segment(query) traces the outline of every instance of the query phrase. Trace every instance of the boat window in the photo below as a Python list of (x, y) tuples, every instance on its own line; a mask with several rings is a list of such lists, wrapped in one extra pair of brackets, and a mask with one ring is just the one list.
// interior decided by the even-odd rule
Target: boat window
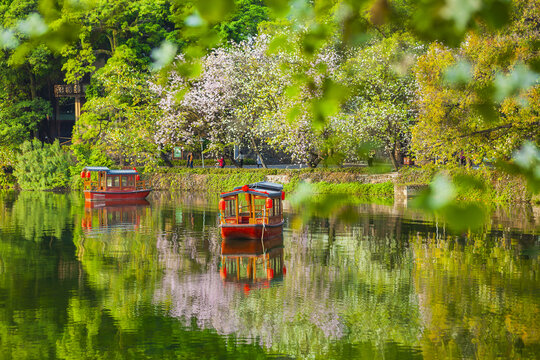
[(271, 215), (271, 211), (270, 209), (266, 209), (266, 197), (256, 196), (254, 196), (254, 204), (255, 218), (262, 218), (265, 214), (269, 216)]
[(250, 203), (250, 194), (241, 194), (238, 196), (239, 206), (239, 214), (245, 216), (249, 216), (251, 212)]
[(108, 176), (107, 179), (107, 187), (112, 187), (112, 177)]
[(120, 183), (120, 181), (119, 176), (112, 176), (112, 186), (115, 187), (119, 187)]
[(121, 176), (121, 181), (122, 187), (127, 187), (127, 177), (125, 176)]
[(133, 185), (134, 187), (134, 176), (132, 175), (128, 176), (127, 175), (127, 180), (128, 186), (132, 187)]
[(224, 214), (225, 214), (225, 217), (232, 217), (236, 216), (236, 202), (235, 198), (231, 198), (229, 199), (225, 199), (226, 203)]

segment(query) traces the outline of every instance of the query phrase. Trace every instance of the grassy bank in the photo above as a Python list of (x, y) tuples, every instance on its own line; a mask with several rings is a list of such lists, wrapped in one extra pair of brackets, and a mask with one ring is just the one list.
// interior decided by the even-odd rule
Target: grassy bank
[(463, 200), (499, 203), (534, 202), (531, 192), (527, 188), (525, 180), (520, 177), (513, 176), (499, 170), (483, 167), (479, 169), (475, 169), (464, 167), (447, 167), (425, 166), (421, 168), (415, 167), (407, 167), (400, 169), (398, 177), (396, 181), (401, 184), (412, 185), (428, 184), (438, 172), (443, 172), (453, 179), (456, 189), (458, 198)]
[(311, 182), (314, 186), (314, 193), (339, 193), (379, 197), (393, 197), (393, 184), (387, 174), (369, 174), (370, 169), (362, 168), (330, 169), (304, 169), (294, 170), (272, 169), (217, 169), (213, 168), (201, 169), (171, 168), (173, 169), (162, 169), (156, 173), (148, 175), (155, 189), (178, 191), (188, 191), (199, 190), (221, 192), (229, 190), (236, 186), (265, 180), (267, 176), (277, 176), (285, 183), (284, 190), (289, 193), (294, 191), (300, 182)]

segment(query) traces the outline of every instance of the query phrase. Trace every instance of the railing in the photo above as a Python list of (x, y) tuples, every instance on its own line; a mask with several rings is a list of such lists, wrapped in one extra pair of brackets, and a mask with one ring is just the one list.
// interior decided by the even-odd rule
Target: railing
[(229, 224), (235, 223), (236, 224), (275, 224), (283, 221), (283, 217), (282, 213), (272, 216), (272, 209), (267, 209), (265, 203), (260, 204), (252, 204), (251, 206), (247, 204), (238, 204), (238, 213), (232, 212), (231, 214), (231, 209), (225, 210), (220, 210), (221, 217), (220, 222), (222, 224), (228, 223)]
[(100, 190), (98, 181), (97, 181), (88, 180), (84, 181), (84, 189), (87, 190)]
[[(101, 190), (105, 191), (107, 188), (106, 186), (100, 186), (98, 181), (92, 180), (85, 180), (84, 183), (84, 190)], [(140, 180), (139, 181), (135, 181), (135, 185), (133, 186), (125, 186), (122, 188), (135, 188), (135, 190), (142, 190), (149, 189), (151, 185), (150, 181)]]
[(148, 180), (138, 180), (140, 181), (135, 181), (135, 188), (138, 190), (149, 189), (151, 185), (150, 181)]

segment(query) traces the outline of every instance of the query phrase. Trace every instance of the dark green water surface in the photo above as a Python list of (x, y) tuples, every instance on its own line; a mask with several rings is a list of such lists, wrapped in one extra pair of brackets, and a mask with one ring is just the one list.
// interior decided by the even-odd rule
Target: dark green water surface
[(86, 208), (81, 193), (0, 193), (0, 359), (290, 359), (390, 359), (503, 358), (530, 359), (540, 357), (540, 210), (528, 207), (495, 211), (488, 226), (475, 233), (452, 234), (436, 219), (399, 207), (380, 205), (358, 205), (352, 222), (334, 218), (315, 218), (302, 228), (292, 229), (294, 214), (286, 212), (283, 238), (264, 243), (263, 256), (256, 244), (222, 244), (218, 227), (217, 196), (152, 193), (147, 204), (118, 206), (101, 204)]

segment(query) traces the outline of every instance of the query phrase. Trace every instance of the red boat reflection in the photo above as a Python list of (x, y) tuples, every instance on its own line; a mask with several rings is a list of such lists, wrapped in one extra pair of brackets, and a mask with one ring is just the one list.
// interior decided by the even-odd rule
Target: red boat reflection
[(95, 228), (103, 229), (124, 228), (135, 228), (140, 227), (141, 219), (145, 214), (145, 209), (149, 207), (150, 203), (144, 199), (132, 199), (120, 203), (116, 201), (103, 201), (85, 202), (85, 211), (81, 223), (81, 228), (88, 230)]
[(283, 256), (283, 236), (277, 236), (270, 239), (267, 239), (262, 242), (258, 240), (232, 239), (226, 239), (222, 241), (220, 276), (225, 283), (235, 284), (242, 289), (247, 292), (257, 288), (265, 288), (270, 286), (271, 282), (282, 280), (286, 273)]

